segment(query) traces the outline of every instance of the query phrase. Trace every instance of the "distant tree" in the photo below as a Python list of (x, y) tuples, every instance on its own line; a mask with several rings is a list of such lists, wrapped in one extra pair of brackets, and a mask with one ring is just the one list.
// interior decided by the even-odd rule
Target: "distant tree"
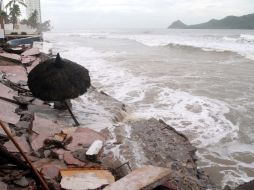
[(28, 21), (28, 25), (32, 27), (33, 28), (37, 28), (39, 23), (38, 22), (38, 12), (36, 9), (30, 16), (27, 21)]
[(8, 0), (10, 1), (6, 4), (5, 8), (9, 8), (14, 6), (12, 5), (18, 5), (19, 4), (25, 7), (27, 7), (27, 6), (24, 1), (25, 0)]
[(8, 14), (4, 11), (0, 11), (0, 16), (3, 20), (5, 24), (8, 23), (9, 23), (9, 18)]
[(18, 21), (18, 17), (21, 16), (21, 11), (19, 5), (15, 4), (16, 5), (12, 5), (14, 6), (10, 8), (10, 14), (9, 12), (10, 17), (10, 21), (13, 25), (13, 29), (15, 29)]
[(24, 25), (28, 25), (28, 20), (26, 19), (24, 19), (19, 22)]
[(33, 28), (37, 29), (38, 34), (39, 33), (46, 32), (51, 30), (51, 25), (50, 20), (44, 21), (46, 22), (40, 23), (38, 21), (38, 12), (36, 11), (35, 10), (27, 20), (25, 19), (24, 19), (19, 23), (24, 24), (30, 26)]
[(48, 20), (42, 23), (39, 23), (37, 27), (37, 31), (40, 33), (50, 31), (51, 29), (51, 25), (50, 20)]
[(26, 3), (25, 5), (24, 0), (8, 0), (10, 1), (6, 4), (5, 8), (9, 8), (9, 12), (10, 20), (13, 25), (13, 29), (15, 29), (18, 21), (19, 16), (21, 16), (21, 11), (19, 5), (19, 4), (26, 7)]

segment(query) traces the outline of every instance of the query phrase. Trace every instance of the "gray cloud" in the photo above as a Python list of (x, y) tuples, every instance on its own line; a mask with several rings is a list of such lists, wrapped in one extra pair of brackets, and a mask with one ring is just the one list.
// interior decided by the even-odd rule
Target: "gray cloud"
[(42, 8), (42, 15), (44, 20), (50, 19), (55, 29), (65, 29), (72, 28), (76, 29), (89, 28), (166, 28), (174, 20), (180, 19), (188, 24), (192, 24), (206, 21), (212, 18), (216, 18), (218, 19), (230, 15), (241, 15), (254, 12), (254, 0), (172, 0), (74, 0), (70, 1), (64, 0), (41, 0)]

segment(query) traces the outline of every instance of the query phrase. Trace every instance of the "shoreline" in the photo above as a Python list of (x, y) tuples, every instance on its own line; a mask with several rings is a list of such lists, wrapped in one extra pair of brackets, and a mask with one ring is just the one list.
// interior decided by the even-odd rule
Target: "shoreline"
[[(160, 184), (172, 189), (213, 189), (220, 188), (211, 184), (209, 177), (197, 168), (196, 162), (198, 159), (195, 154), (196, 148), (192, 146), (187, 137), (174, 129), (161, 120), (151, 119), (147, 120), (143, 119), (129, 120), (128, 115), (132, 114), (128, 106), (106, 94), (102, 92), (98, 92), (95, 88), (91, 88), (88, 93), (92, 105), (100, 105), (105, 112), (106, 117), (114, 123), (112, 126), (101, 130), (93, 130), (96, 125), (100, 125), (100, 117), (95, 121), (89, 125), (83, 125), (79, 128), (73, 128), (71, 125), (72, 121), (65, 111), (55, 110), (49, 105), (31, 96), (28, 91), (22, 92), (17, 87), (28, 90), (26, 85), (26, 71), (21, 65), (7, 60), (0, 59), (0, 72), (6, 72), (6, 78), (16, 85), (15, 88), (4, 80), (1, 81), (0, 88), (6, 98), (17, 101), (18, 106), (0, 99), (1, 108), (0, 111), (3, 117), (1, 118), (25, 150), (27, 154), (41, 174), (54, 189), (61, 189), (61, 181), (65, 177), (60, 175), (61, 171), (75, 168), (81, 170), (81, 168), (98, 168), (109, 171), (113, 171), (115, 179), (121, 178), (144, 165), (151, 165), (170, 169), (170, 173), (167, 180)], [(14, 171), (19, 173), (20, 178), (13, 181), (17, 182), (8, 181), (0, 182), (10, 187), (21, 187), (23, 184), (23, 189), (31, 187), (35, 182), (32, 176), (27, 174), (22, 174), (21, 170)], [(95, 140), (102, 140), (104, 145), (96, 160), (88, 160), (85, 154), (88, 148), (92, 145)], [(39, 54), (33, 62), (27, 69), (29, 71), (42, 60), (48, 58)], [(13, 153), (18, 154), (12, 144), (5, 137), (4, 146)], [(11, 176), (13, 172), (6, 169), (7, 176)], [(88, 117), (90, 113), (86, 113)], [(1, 135), (5, 135), (2, 131)]]

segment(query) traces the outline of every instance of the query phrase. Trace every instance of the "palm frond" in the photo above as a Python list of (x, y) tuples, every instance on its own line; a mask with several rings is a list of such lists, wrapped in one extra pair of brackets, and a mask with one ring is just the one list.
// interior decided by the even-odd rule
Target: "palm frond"
[(19, 4), (23, 5), (24, 7), (28, 7), (27, 6), (23, 1), (19, 1)]
[(5, 8), (11, 7), (14, 2), (13, 1), (9, 1), (6, 5)]

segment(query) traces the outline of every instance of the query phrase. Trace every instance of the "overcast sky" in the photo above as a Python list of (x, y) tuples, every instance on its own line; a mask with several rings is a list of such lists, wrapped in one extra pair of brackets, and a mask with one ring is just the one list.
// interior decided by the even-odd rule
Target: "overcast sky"
[(251, 13), (254, 13), (254, 0), (41, 0), (42, 12), (42, 17), (44, 21), (50, 19), (55, 29), (67, 29), (71, 28), (75, 29), (96, 28), (165, 28), (172, 22), (179, 19), (188, 24), (193, 24), (207, 21), (212, 18), (220, 19), (228, 15), (234, 15), (238, 16)]

